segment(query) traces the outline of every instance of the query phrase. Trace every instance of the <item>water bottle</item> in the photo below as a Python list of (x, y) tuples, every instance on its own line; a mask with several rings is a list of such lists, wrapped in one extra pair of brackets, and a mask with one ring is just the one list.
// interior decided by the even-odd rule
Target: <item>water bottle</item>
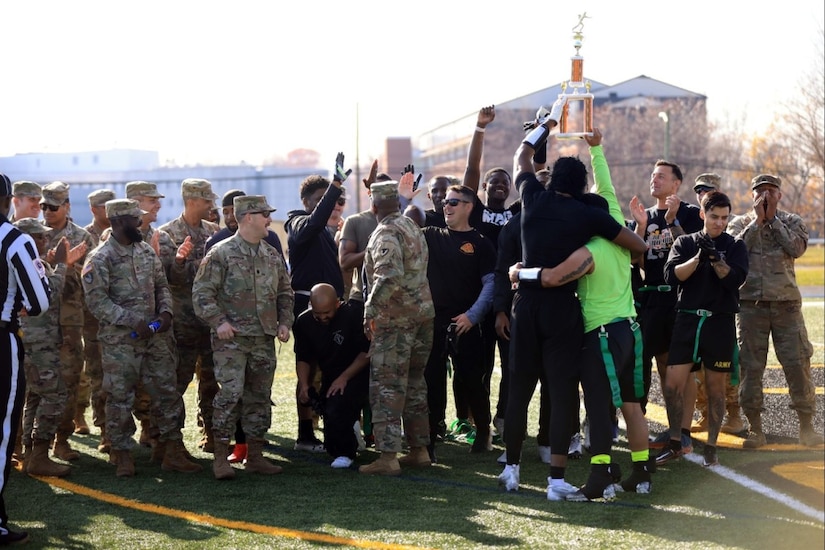
[[(148, 327), (152, 333), (156, 333), (158, 329), (159, 329), (161, 325), (161, 321), (160, 320), (156, 320), (148, 324)], [(132, 339), (138, 338), (138, 333), (134, 330), (130, 335)]]

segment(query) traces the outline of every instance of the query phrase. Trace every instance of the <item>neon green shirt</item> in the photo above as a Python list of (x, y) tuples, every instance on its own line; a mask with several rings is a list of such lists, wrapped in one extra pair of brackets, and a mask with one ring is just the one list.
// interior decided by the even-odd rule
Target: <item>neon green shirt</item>
[[(631, 285), (631, 259), (629, 251), (601, 237), (595, 237), (588, 242), (587, 247), (594, 259), (595, 269), (592, 273), (581, 278), (578, 285), (578, 293), (581, 304), (585, 327), (585, 332), (589, 332), (618, 318), (628, 318), (636, 316)], [(608, 166), (602, 146), (590, 147), (591, 163), (594, 177), (596, 192), (608, 201), (610, 213), (619, 223), (624, 224), (625, 220), (612, 183)]]

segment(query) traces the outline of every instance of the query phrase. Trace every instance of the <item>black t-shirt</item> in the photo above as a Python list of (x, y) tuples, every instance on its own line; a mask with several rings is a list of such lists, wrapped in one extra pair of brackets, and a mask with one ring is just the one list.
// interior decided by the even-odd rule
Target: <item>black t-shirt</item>
[(474, 206), (469, 218), (469, 224), (480, 231), (484, 236), (488, 238), (495, 247), (498, 247), (498, 236), (502, 229), (517, 213), (521, 211), (521, 201), (516, 201), (509, 206), (504, 208), (491, 208), (484, 205), (480, 199), (476, 196)]
[(692, 310), (705, 309), (714, 313), (735, 313), (739, 311), (739, 288), (745, 281), (748, 271), (748, 251), (743, 241), (736, 239), (727, 233), (723, 233), (713, 240), (718, 254), (730, 268), (728, 275), (720, 280), (709, 261), (700, 262), (694, 273), (684, 281), (679, 281), (675, 274), (675, 267), (695, 256), (699, 250), (698, 241), (705, 233), (698, 232), (687, 235), (679, 236), (673, 245), (664, 268), (664, 277), (673, 286), (678, 288), (678, 308)]
[[(643, 274), (643, 285), (665, 285), (664, 274), (664, 267), (675, 240), (665, 219), (666, 209), (658, 209), (654, 206), (646, 210), (648, 221), (644, 239), (649, 247), (644, 257)], [(685, 235), (703, 230), (703, 222), (700, 216), (698, 207), (682, 201), (676, 215)], [(675, 292), (672, 297), (675, 299)]]
[[(347, 369), (361, 352), (369, 352), (369, 342), (364, 335), (363, 321), (348, 304), (342, 303), (328, 325), (318, 322), (309, 309), (299, 315), (292, 328), (295, 340), (294, 346), (296, 361), (302, 361), (312, 365), (317, 363), (322, 373), (322, 386), (327, 387), (343, 372)], [(367, 387), (369, 375), (369, 368), (364, 368), (347, 384), (362, 384)]]
[(510, 314), (514, 292), (509, 277), (509, 267), (522, 259), (520, 225), (521, 213), (519, 212), (512, 217), (510, 221), (501, 228), (498, 239), (497, 257), (494, 278), (494, 290), (493, 313), (501, 311)]
[[(545, 188), (532, 173), (522, 173), (517, 180), (522, 198), (521, 236), (523, 251), (523, 262), (525, 267), (555, 267), (561, 263), (576, 250), (587, 243), (594, 236), (601, 236), (612, 242), (623, 228), (608, 212), (600, 208), (589, 206), (574, 198), (563, 196)], [(566, 291), (575, 291), (577, 287), (577, 280), (557, 288)]]
[(454, 231), (447, 228), (426, 227), (422, 229), (429, 248), (429, 257), (427, 273), (437, 319), (451, 318), (466, 312), (477, 301), (483, 285), (481, 277), (494, 271), (496, 255), (495, 249), (488, 239), (475, 229), (468, 231)]
[(439, 212), (434, 210), (427, 210), (424, 212), (425, 216), (425, 227), (431, 226), (445, 228), (446, 224), (445, 218), (443, 212), (443, 210)]

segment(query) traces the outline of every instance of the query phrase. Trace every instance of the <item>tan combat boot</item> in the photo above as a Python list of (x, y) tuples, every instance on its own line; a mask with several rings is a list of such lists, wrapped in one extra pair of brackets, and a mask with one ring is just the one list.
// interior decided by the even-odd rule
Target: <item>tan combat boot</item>
[(411, 447), (408, 454), (397, 459), (397, 461), (401, 467), (428, 467), (432, 465), (427, 448), (422, 446), (420, 447)]
[(159, 441), (158, 446), (163, 444), (165, 448), (165, 453), (162, 460), (161, 468), (166, 471), (173, 471), (185, 473), (194, 473), (202, 470), (202, 466), (194, 462), (190, 462), (186, 457), (184, 452), (185, 450), (181, 440)]
[(800, 444), (810, 447), (821, 445), (825, 442), (825, 438), (820, 434), (816, 433), (812, 423), (812, 415), (805, 413), (798, 413), (800, 425), (799, 438)]
[(375, 461), (370, 464), (359, 467), (359, 472), (368, 475), (374, 475), (395, 476), (400, 475), (401, 469), (399, 461), (396, 457), (396, 453), (390, 452), (382, 452), (381, 456)]
[(139, 444), (144, 447), (153, 447), (158, 443), (159, 431), (157, 427), (152, 426), (150, 420), (145, 419), (141, 421), (141, 432), (139, 438)]
[(71, 470), (69, 466), (60, 464), (55, 462), (50, 459), (48, 453), (50, 444), (48, 440), (36, 440), (27, 454), (25, 461), (25, 471), (28, 475), (37, 476), (42, 476), (63, 477), (70, 474)]
[[(258, 473), (268, 475), (278, 474), (282, 472), (283, 468), (270, 462), (270, 461), (263, 457), (262, 453), (264, 440), (260, 438), (249, 438), (247, 442), (247, 458), (244, 464), (245, 470), (254, 473)], [(226, 452), (229, 447), (222, 449), (223, 459), (228, 462)], [(215, 452), (217, 453), (217, 447)]]
[(135, 474), (135, 467), (131, 451), (127, 450), (115, 450), (113, 449), (110, 454), (110, 463), (116, 464), (116, 476), (121, 477), (133, 477)]
[(740, 407), (738, 405), (731, 405), (727, 407), (727, 418), (720, 429), (721, 432), (731, 434), (736, 434), (741, 432), (746, 428), (740, 412)]
[(766, 438), (762, 431), (761, 418), (761, 411), (746, 411), (746, 415), (750, 424), (750, 428), (747, 435), (747, 439), (743, 443), (743, 448), (750, 449), (756, 449), (766, 445)]
[(159, 440), (152, 448), (150, 456), (150, 463), (161, 463), (164, 461), (166, 452), (167, 452), (168, 441), (164, 440), (163, 441)]
[(85, 419), (85, 411), (86, 407), (77, 406), (76, 408), (75, 415), (73, 420), (74, 428), (74, 433), (77, 434), (86, 435), (90, 434), (90, 430), (88, 425)]
[(78, 452), (72, 449), (68, 441), (68, 435), (64, 433), (58, 432), (55, 437), (53, 452), (54, 456), (66, 461), (73, 461), (79, 459), (80, 456)]
[(105, 425), (100, 427), (101, 431), (100, 441), (97, 448), (98, 452), (109, 454), (111, 450), (111, 442), (106, 434)]
[(213, 472), (215, 479), (222, 480), (234, 479), (235, 473), (227, 458), (229, 441), (227, 440), (214, 439), (214, 449)]

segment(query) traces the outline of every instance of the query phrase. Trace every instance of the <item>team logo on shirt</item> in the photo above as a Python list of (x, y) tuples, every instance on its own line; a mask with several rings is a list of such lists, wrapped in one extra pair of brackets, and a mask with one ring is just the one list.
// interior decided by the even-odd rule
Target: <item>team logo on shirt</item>
[(465, 254), (470, 255), (474, 254), (474, 245), (470, 242), (464, 242), (460, 247), (460, 251)]
[(333, 334), (333, 341), (334, 341), (336, 345), (342, 345), (344, 341), (344, 337), (340, 330), (336, 330)]

